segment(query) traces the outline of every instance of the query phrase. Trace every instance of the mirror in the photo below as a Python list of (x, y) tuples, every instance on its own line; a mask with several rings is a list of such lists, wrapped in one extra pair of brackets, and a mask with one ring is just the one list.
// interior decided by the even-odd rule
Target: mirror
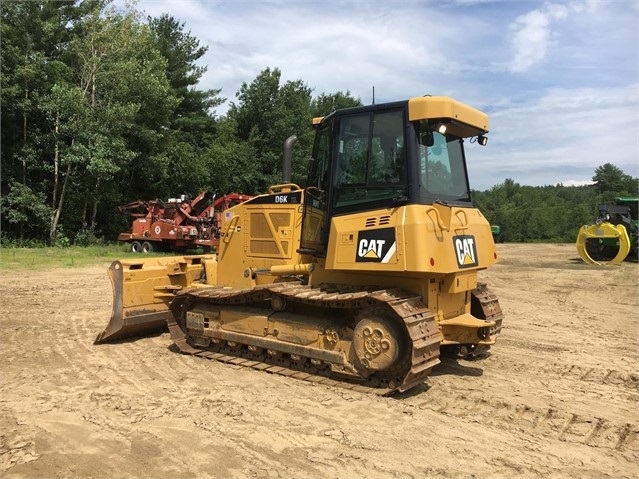
[(421, 131), (419, 135), (419, 140), (420, 144), (428, 147), (433, 146), (434, 142), (434, 138), (433, 133), (430, 129), (426, 129), (426, 130)]

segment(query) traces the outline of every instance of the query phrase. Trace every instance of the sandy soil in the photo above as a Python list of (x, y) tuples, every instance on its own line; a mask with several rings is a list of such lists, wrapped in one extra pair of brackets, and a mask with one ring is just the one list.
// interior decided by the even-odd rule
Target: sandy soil
[(0, 358), (0, 476), (8, 478), (27, 477), (306, 478), (542, 477), (547, 478), (610, 478), (639, 477), (639, 349), (638, 344), (639, 264), (626, 263), (618, 267), (594, 267), (579, 262), (573, 245), (505, 245), (498, 246), (503, 262), (480, 275), (498, 295), (506, 316), (504, 329), (490, 356), (480, 360), (444, 361), (421, 388), (389, 399), (310, 383), (178, 354), (172, 349), (168, 334), (117, 344), (93, 346), (94, 337), (107, 323), (112, 295), (104, 266), (39, 272), (1, 273)]

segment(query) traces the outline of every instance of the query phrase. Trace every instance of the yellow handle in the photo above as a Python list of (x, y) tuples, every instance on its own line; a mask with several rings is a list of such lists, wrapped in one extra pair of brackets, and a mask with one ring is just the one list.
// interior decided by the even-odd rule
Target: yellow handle
[(268, 188), (267, 192), (270, 194), (287, 191), (285, 192), (300, 190), (302, 189), (296, 184), (292, 183), (287, 183), (285, 184), (273, 185)]

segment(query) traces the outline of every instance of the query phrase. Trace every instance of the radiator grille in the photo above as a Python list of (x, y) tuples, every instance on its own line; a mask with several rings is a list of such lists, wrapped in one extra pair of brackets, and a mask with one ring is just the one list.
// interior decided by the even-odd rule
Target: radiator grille
[(365, 222), (365, 227), (368, 228), (378, 226), (389, 225), (391, 221), (391, 216), (389, 215), (384, 215), (376, 219), (375, 217), (367, 218)]

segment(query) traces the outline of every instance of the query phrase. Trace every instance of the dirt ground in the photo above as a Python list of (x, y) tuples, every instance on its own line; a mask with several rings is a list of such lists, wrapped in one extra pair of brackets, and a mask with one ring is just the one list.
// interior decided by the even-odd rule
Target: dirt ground
[(489, 357), (479, 360), (444, 360), (421, 387), (391, 399), (319, 385), (175, 353), (168, 333), (124, 343), (94, 346), (93, 341), (109, 320), (112, 290), (105, 271), (107, 266), (34, 272), (0, 272), (0, 476), (5, 478), (66, 477), (72, 478), (127, 477), (180, 478), (394, 478), (622, 478), (639, 477), (639, 329), (639, 265), (627, 262), (618, 267), (593, 267), (578, 261), (574, 245), (499, 245), (501, 263), (479, 275), (499, 297), (505, 314), (504, 329)]

